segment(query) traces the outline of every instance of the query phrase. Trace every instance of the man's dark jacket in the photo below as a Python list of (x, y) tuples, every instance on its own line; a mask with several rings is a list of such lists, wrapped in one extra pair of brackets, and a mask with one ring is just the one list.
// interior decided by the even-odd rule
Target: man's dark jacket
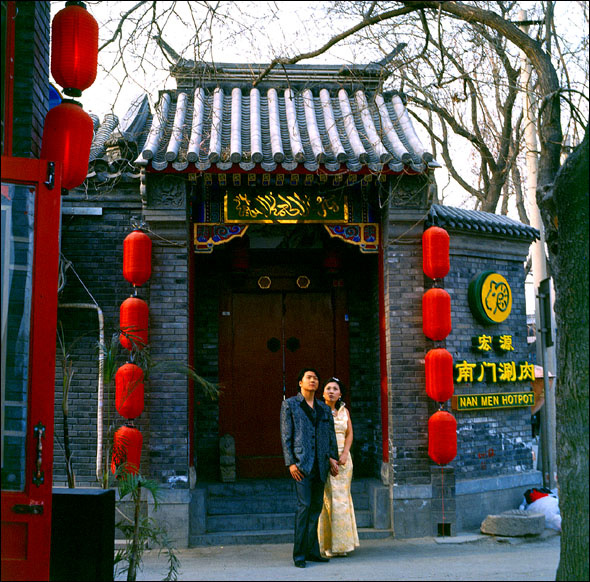
[[(314, 461), (314, 427), (311, 412), (302, 394), (298, 394), (283, 401), (281, 408), (281, 434), (284, 457), (286, 466), (294, 464), (306, 475), (310, 475)], [(338, 451), (333, 418), (330, 407), (316, 399), (314, 407), (318, 416), (315, 432), (319, 473), (320, 479), (325, 482), (330, 468), (329, 458), (338, 459)]]

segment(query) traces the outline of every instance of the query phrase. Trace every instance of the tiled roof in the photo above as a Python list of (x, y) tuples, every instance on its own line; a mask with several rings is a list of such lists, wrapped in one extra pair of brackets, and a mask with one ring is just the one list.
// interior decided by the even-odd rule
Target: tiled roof
[(480, 211), (470, 210), (434, 204), (430, 209), (426, 222), (426, 226), (439, 226), (448, 230), (476, 231), (483, 233), (500, 234), (528, 240), (540, 239), (540, 234), (537, 229), (519, 222), (506, 216)]
[[(342, 79), (347, 70), (335, 67), (289, 69), (290, 77), (276, 73), (264, 84), (253, 86), (251, 69), (235, 66), (222, 77), (192, 79), (193, 87), (176, 71), (180, 89), (161, 92), (156, 112), (150, 112), (147, 96), (133, 104), (116, 133), (111, 126), (101, 135), (102, 125), (97, 130), (90, 161), (103, 159), (107, 140), (117, 138), (119, 133), (126, 141), (138, 144), (135, 164), (149, 165), (158, 172), (171, 167), (178, 171), (253, 171), (257, 167), (267, 172), (323, 169), (330, 172), (423, 172), (438, 165), (419, 139), (401, 96), (396, 93), (382, 93)], [(304, 75), (306, 71), (307, 85), (295, 82)], [(310, 74), (317, 76), (314, 83), (309, 83)], [(250, 82), (245, 76), (250, 70)]]

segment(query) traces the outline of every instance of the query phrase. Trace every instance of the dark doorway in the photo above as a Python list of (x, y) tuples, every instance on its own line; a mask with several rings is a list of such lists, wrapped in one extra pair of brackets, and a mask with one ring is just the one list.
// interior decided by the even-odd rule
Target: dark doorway
[[(314, 259), (289, 261), (284, 257), (279, 263), (254, 266), (247, 275), (228, 288), (221, 313), (219, 365), (222, 390), (220, 401), (220, 434), (230, 434), (235, 438), (237, 478), (262, 478), (286, 476), (280, 437), (280, 409), (282, 400), (298, 393), (297, 375), (303, 366), (315, 367), (323, 380), (335, 374), (348, 380), (348, 337), (345, 292), (338, 279), (328, 277), (313, 265)], [(322, 398), (319, 389), (316, 397)]]

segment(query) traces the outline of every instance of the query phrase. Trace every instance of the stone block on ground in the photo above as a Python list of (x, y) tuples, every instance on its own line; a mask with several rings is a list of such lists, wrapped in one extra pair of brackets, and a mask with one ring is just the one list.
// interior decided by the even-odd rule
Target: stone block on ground
[(532, 513), (522, 510), (517, 509), (508, 511), (495, 515), (488, 515), (483, 521), (480, 529), (482, 533), (490, 535), (513, 537), (535, 535), (539, 535), (544, 531), (545, 525), (544, 515), (539, 513)]

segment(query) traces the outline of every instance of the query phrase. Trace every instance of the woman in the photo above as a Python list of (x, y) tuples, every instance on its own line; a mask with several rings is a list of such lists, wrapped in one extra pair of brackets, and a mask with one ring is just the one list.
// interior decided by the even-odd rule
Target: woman
[(336, 378), (330, 378), (325, 385), (323, 395), (325, 402), (330, 408), (333, 414), (339, 454), (339, 469), (337, 477), (330, 475), (324, 490), (324, 504), (319, 522), (318, 530), (319, 544), (321, 553), (327, 557), (338, 556), (345, 556), (359, 546), (359, 542), (353, 503), (351, 495), (351, 486), (353, 467), (350, 451), (353, 440), (353, 431), (350, 416), (342, 400), (343, 386), (340, 380)]

